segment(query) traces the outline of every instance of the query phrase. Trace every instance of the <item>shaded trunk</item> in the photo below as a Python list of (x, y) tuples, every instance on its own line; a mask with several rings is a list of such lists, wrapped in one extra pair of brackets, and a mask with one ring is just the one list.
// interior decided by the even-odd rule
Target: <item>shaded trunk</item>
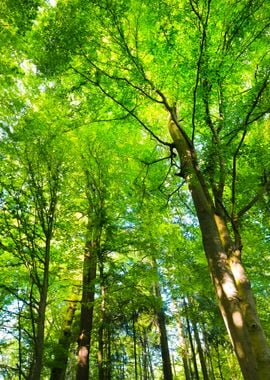
[(168, 342), (166, 327), (166, 320), (165, 311), (161, 310), (157, 312), (157, 317), (158, 325), (160, 333), (160, 337), (161, 353), (162, 357), (163, 369), (164, 380), (172, 380), (173, 378), (171, 364), (169, 349)]
[(106, 350), (104, 350), (104, 337), (106, 321), (105, 299), (105, 295), (104, 272), (104, 266), (102, 260), (100, 256), (100, 266), (99, 264), (100, 280), (101, 293), (100, 295), (101, 299), (100, 316), (100, 324), (98, 332), (98, 376), (99, 380), (107, 380), (106, 355)]
[(134, 366), (135, 376), (135, 380), (138, 380), (138, 370), (137, 347), (137, 342), (136, 325), (135, 326), (136, 318), (136, 314), (133, 313), (132, 317), (133, 335), (133, 342), (134, 360)]
[[(241, 298), (234, 274), (229, 264), (229, 258), (224, 247), (216, 221), (214, 207), (205, 184), (197, 166), (195, 154), (190, 143), (178, 125), (171, 121), (169, 125), (169, 130), (180, 158), (181, 164), (181, 174), (186, 180), (188, 184), (196, 210), (201, 230), (203, 243), (210, 271), (219, 302), (219, 306), (241, 368), (245, 380), (265, 380), (265, 374), (270, 374), (270, 357), (267, 343), (261, 333), (259, 339), (253, 338), (260, 330), (256, 321), (256, 326), (249, 326), (246, 316), (242, 309)], [(256, 346), (256, 341), (261, 343), (264, 347), (259, 351), (263, 351), (262, 357), (257, 356), (258, 348)], [(252, 313), (255, 311), (248, 300), (247, 307)], [(241, 289), (246, 290), (243, 285)]]
[(185, 302), (184, 303), (186, 311), (186, 318), (187, 328), (190, 345), (191, 350), (192, 354), (192, 361), (193, 363), (195, 376), (196, 380), (199, 380), (199, 375), (197, 363), (196, 356), (195, 347), (194, 347), (192, 335), (190, 322), (189, 319), (187, 312), (187, 310)]
[(65, 320), (62, 328), (60, 337), (57, 345), (55, 349), (55, 355), (54, 353), (55, 358), (53, 364), (51, 372), (50, 380), (64, 380), (65, 378), (66, 369), (68, 361), (68, 356), (70, 345), (72, 341), (71, 337), (72, 333), (72, 326), (77, 305), (77, 301), (75, 298), (69, 302), (66, 312), (65, 316)]
[(110, 326), (108, 326), (107, 329), (106, 349), (106, 355), (107, 359), (106, 372), (107, 380), (111, 380), (112, 376), (112, 372), (111, 355), (111, 335)]
[(105, 372), (104, 369), (104, 329), (103, 322), (102, 320), (98, 333), (98, 379), (101, 380), (105, 380), (106, 378)]
[(150, 350), (149, 343), (146, 335), (147, 349), (147, 354), (149, 369), (150, 374), (149, 379), (154, 380), (155, 376), (154, 378), (154, 371), (152, 361), (152, 356)]
[(143, 331), (141, 336), (140, 337), (141, 344), (142, 350), (142, 360), (143, 380), (148, 380), (148, 362), (147, 345), (147, 338), (146, 333), (147, 332)]
[(194, 323), (193, 327), (194, 331), (194, 335), (198, 350), (200, 361), (202, 371), (204, 380), (209, 380), (209, 378), (206, 364), (200, 338), (199, 335), (198, 328), (196, 323)]
[(78, 340), (78, 359), (76, 379), (79, 380), (89, 380), (89, 358), (91, 338), (93, 319), (93, 315), (95, 291), (95, 285), (97, 265), (97, 248), (99, 243), (95, 238), (94, 240), (90, 240), (86, 243), (83, 267), (83, 281), (82, 288), (83, 286), (81, 305), (80, 330), (80, 334)]
[(220, 355), (219, 348), (218, 344), (216, 347), (217, 359), (219, 374), (221, 380), (225, 380), (223, 376), (222, 367)]
[(190, 380), (191, 379), (190, 374), (188, 362), (188, 343), (187, 345), (186, 337), (183, 330), (183, 327), (180, 315), (177, 319), (177, 326), (180, 344), (180, 355), (182, 359), (184, 367), (184, 371), (186, 380)]
[(34, 338), (35, 345), (34, 350), (34, 360), (30, 375), (29, 376), (29, 380), (40, 380), (43, 366), (44, 337), (45, 323), (45, 317), (47, 302), (49, 275), (50, 250), (51, 233), (49, 233), (46, 242), (44, 264), (44, 269), (42, 283), (39, 287), (40, 297), (38, 308), (37, 327), (36, 334)]
[[(160, 341), (162, 361), (163, 366), (163, 370), (164, 380), (172, 380), (173, 378), (171, 363), (169, 348), (167, 335), (166, 324), (166, 316), (164, 311), (162, 307), (160, 309), (156, 311), (157, 319), (158, 326), (160, 334)], [(160, 288), (158, 283), (156, 282), (154, 285), (154, 289), (155, 295), (162, 305), (163, 301), (162, 300)], [(156, 269), (156, 273), (158, 273), (157, 266), (157, 264), (154, 257), (152, 259), (152, 264), (155, 269)]]
[(22, 331), (21, 320), (22, 316), (21, 315), (23, 308), (22, 306), (21, 308), (18, 301), (18, 362), (19, 360), (18, 367), (18, 373), (19, 379), (17, 380), (21, 380), (22, 379), (23, 367), (22, 348)]

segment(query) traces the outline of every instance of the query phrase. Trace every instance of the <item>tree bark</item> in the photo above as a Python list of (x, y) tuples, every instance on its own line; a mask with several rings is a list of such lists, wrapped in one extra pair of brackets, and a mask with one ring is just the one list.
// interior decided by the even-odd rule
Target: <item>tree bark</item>
[(233, 274), (238, 292), (239, 301), (245, 323), (249, 332), (249, 335), (256, 359), (260, 378), (265, 379), (270, 372), (270, 355), (269, 348), (267, 345), (266, 337), (258, 316), (254, 297), (252, 293), (251, 286), (241, 259), (241, 247), (242, 247), (240, 234), (237, 225), (238, 221), (234, 219), (234, 224), (235, 242), (233, 243), (230, 237), (226, 222), (219, 215), (215, 215), (215, 219), (217, 224), (222, 241), (228, 257), (228, 263)]
[(98, 332), (98, 376), (99, 380), (107, 380), (107, 369), (106, 364), (108, 363), (105, 363), (106, 350), (104, 350), (104, 336), (106, 321), (105, 297), (104, 271), (104, 265), (103, 261), (101, 261), (99, 266), (100, 280), (100, 285), (101, 291), (100, 295), (101, 299), (100, 316), (100, 324)]
[(58, 343), (55, 349), (55, 357), (53, 366), (51, 372), (50, 380), (65, 380), (65, 375), (68, 359), (68, 355), (71, 342), (71, 331), (75, 313), (77, 306), (77, 301), (75, 298), (69, 302), (66, 312), (65, 316), (65, 320), (61, 331), (61, 335), (59, 339)]
[[(195, 153), (190, 142), (177, 123), (177, 118), (174, 114), (174, 121), (169, 122), (169, 130), (181, 162), (181, 175), (184, 177), (188, 184), (196, 211), (200, 226), (205, 253), (208, 261), (208, 265), (215, 288), (219, 302), (219, 306), (226, 326), (230, 336), (243, 375), (245, 380), (265, 380), (265, 373), (269, 377), (270, 369), (270, 362), (269, 349), (265, 340), (261, 337), (260, 341), (263, 345), (262, 351), (266, 355), (258, 356), (258, 340), (253, 338), (255, 334), (252, 337), (253, 324), (249, 328), (246, 316), (243, 312), (241, 305), (241, 298), (232, 269), (229, 264), (229, 258), (224, 248), (215, 218), (215, 212), (213, 204), (201, 174), (197, 165)], [(247, 309), (251, 310), (251, 305), (247, 304)], [(257, 326), (254, 331), (258, 330)]]
[(205, 359), (203, 351), (199, 334), (197, 324), (195, 321), (193, 327), (194, 331), (194, 335), (198, 350), (200, 362), (204, 380), (209, 380), (209, 376), (208, 373)]
[(187, 306), (185, 300), (184, 302), (185, 310), (185, 314), (187, 326), (188, 335), (192, 354), (192, 360), (194, 369), (195, 379), (198, 380), (199, 380), (199, 374), (197, 362), (195, 348), (193, 343), (193, 339), (192, 335), (190, 322), (187, 310)]
[[(173, 378), (171, 363), (169, 348), (167, 335), (166, 322), (166, 316), (162, 306), (160, 309), (156, 311), (158, 326), (160, 334), (160, 343), (162, 360), (163, 366), (163, 370), (164, 380), (172, 380)], [(159, 283), (156, 281), (154, 285), (154, 289), (155, 295), (160, 302), (163, 303), (160, 290)], [(155, 269), (157, 274), (158, 274), (157, 265), (156, 261), (154, 257), (152, 257), (152, 264)]]
[(30, 375), (29, 376), (29, 380), (38, 380), (41, 378), (41, 374), (43, 365), (44, 337), (45, 323), (45, 316), (47, 303), (47, 299), (49, 280), (49, 274), (50, 252), (50, 247), (52, 232), (50, 231), (47, 235), (46, 240), (43, 275), (42, 282), (39, 287), (40, 297), (38, 307), (37, 326), (37, 330), (36, 334), (34, 338), (35, 345), (34, 350), (34, 360)]
[(137, 317), (135, 313), (133, 313), (132, 318), (133, 338), (133, 342), (134, 360), (134, 366), (135, 376), (135, 380), (138, 380), (138, 375), (137, 352), (137, 335), (135, 321), (136, 323), (136, 317)]
[(182, 359), (184, 367), (185, 376), (186, 380), (190, 380), (191, 379), (190, 374), (188, 362), (188, 344), (186, 340), (186, 337), (184, 333), (183, 326), (181, 319), (181, 318), (180, 314), (177, 319), (177, 326), (180, 344), (180, 355)]
[(93, 319), (93, 315), (95, 291), (95, 285), (97, 265), (97, 247), (99, 243), (95, 237), (93, 240), (88, 240), (85, 249), (83, 269), (83, 288), (81, 304), (80, 330), (80, 334), (78, 340), (78, 359), (76, 379), (79, 380), (89, 380), (89, 358), (91, 338)]

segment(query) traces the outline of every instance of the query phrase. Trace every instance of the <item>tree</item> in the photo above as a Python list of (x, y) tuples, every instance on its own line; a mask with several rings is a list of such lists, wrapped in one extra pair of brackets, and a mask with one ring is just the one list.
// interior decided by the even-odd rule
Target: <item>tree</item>
[[(109, 168), (118, 181), (103, 168), (101, 176), (107, 199), (107, 187), (115, 194), (119, 188), (119, 206), (108, 197), (109, 208), (99, 203), (102, 198), (94, 196), (92, 179), (96, 181), (97, 167), (90, 171), (87, 167), (83, 169), (88, 179), (87, 190), (90, 195), (88, 233), (97, 231), (93, 225), (93, 210), (107, 209), (111, 226), (118, 226), (111, 236), (112, 241), (119, 244), (113, 251), (118, 253), (127, 236), (126, 230), (143, 228), (137, 212), (144, 203), (150, 204), (148, 194), (162, 207), (166, 203), (170, 216), (164, 217), (151, 205), (148, 210), (168, 226), (180, 220), (185, 211), (185, 222), (200, 229), (205, 254), (221, 312), (245, 379), (264, 379), (270, 371), (270, 355), (264, 332), (258, 316), (249, 280), (242, 261), (243, 250), (248, 271), (254, 281), (254, 289), (261, 299), (263, 285), (260, 274), (251, 269), (252, 257), (257, 257), (258, 246), (246, 231), (256, 231), (260, 237), (270, 226), (252, 210), (260, 210), (263, 216), (267, 211), (269, 188), (269, 135), (267, 131), (269, 124), (269, 74), (268, 41), (269, 11), (263, 1), (248, 0), (218, 3), (210, 0), (194, 1), (141, 1), (133, 0), (128, 3), (101, 1), (88, 3), (82, 0), (60, 1), (56, 5), (43, 3), (34, 15), (35, 21), (27, 34), (28, 45), (20, 45), (22, 56), (35, 63), (27, 77), (45, 94), (55, 89), (57, 99), (64, 99), (65, 111), (60, 113), (64, 133), (70, 137), (72, 142), (81, 138), (82, 124), (97, 135), (106, 152), (100, 162), (109, 161), (109, 149), (115, 152), (110, 159), (116, 164)], [(190, 236), (197, 240), (197, 235), (187, 230), (180, 224), (178, 232), (172, 226), (173, 235), (163, 233), (160, 238), (164, 246), (157, 259), (159, 269), (172, 268), (176, 277), (179, 272), (175, 269), (185, 261), (182, 248), (176, 249), (176, 265), (170, 265), (164, 258), (164, 252), (169, 253), (170, 239), (177, 241), (176, 234), (183, 233), (183, 239), (189, 246), (201, 248), (200, 242), (193, 245)], [(128, 327), (137, 323), (132, 317), (139, 309), (131, 310), (131, 303), (127, 302), (129, 319), (116, 318), (124, 322), (121, 326), (121, 339), (111, 338), (110, 348), (114, 343), (118, 366), (115, 370), (122, 377), (127, 367), (128, 350), (123, 349), (123, 341), (131, 343)], [(84, 298), (86, 330), (90, 331), (95, 288), (97, 256), (94, 252), (94, 263), (85, 266), (87, 274), (90, 266), (95, 273), (84, 282), (84, 294), (88, 293), (88, 299)], [(21, 87), (26, 93), (16, 111), (12, 126), (20, 129), (22, 118), (17, 118), (29, 100), (29, 88)], [(173, 298), (183, 298), (180, 281), (175, 284), (169, 282), (168, 293), (173, 292)], [(33, 175), (30, 190), (33, 196), (41, 190), (34, 185), (41, 180)], [(9, 123), (11, 119), (6, 116), (2, 128), (5, 133), (10, 133)], [(145, 353), (147, 343), (142, 332), (139, 338)], [(119, 269), (118, 275), (124, 287), (128, 283)], [(132, 278), (132, 283), (141, 282), (139, 271)], [(118, 304), (106, 289), (107, 296), (114, 305)], [(192, 269), (191, 281), (200, 281)], [(130, 263), (123, 260), (124, 274)], [(130, 239), (126, 246), (137, 247)], [(93, 128), (94, 123), (100, 123), (100, 130)], [(136, 350), (139, 341), (136, 337), (133, 341)], [(16, 314), (21, 321), (21, 312), (19, 307)], [(8, 247), (3, 239), (4, 251), (8, 252)], [(147, 313), (151, 316), (152, 309), (147, 307)], [(74, 154), (76, 164), (81, 160)], [(118, 220), (119, 214), (123, 219), (122, 225)], [(180, 205), (175, 205), (178, 195)], [(23, 341), (19, 336), (19, 347)], [(141, 253), (148, 251), (142, 248)]]
[[(84, 40), (85, 36), (79, 36), (81, 43), (69, 48), (70, 56), (69, 68), (81, 79), (82, 83), (95, 86), (106, 97), (117, 105), (152, 135), (159, 143), (177, 150), (181, 164), (180, 174), (188, 184), (200, 225), (204, 247), (210, 271), (220, 304), (220, 308), (245, 378), (263, 378), (269, 371), (269, 349), (259, 321), (249, 283), (241, 262), (241, 243), (239, 222), (265, 189), (268, 182), (258, 184), (252, 199), (246, 200), (238, 196), (240, 187), (236, 184), (240, 179), (238, 170), (243, 145), (248, 143), (248, 134), (255, 134), (257, 123), (264, 129), (268, 121), (264, 117), (268, 111), (266, 99), (269, 74), (266, 68), (266, 26), (264, 2), (243, 2), (231, 13), (226, 3), (220, 12), (215, 3), (208, 1), (199, 4), (191, 1), (178, 7), (174, 4), (151, 4), (132, 2), (129, 6), (102, 3), (96, 6), (95, 28), (102, 25), (102, 33), (89, 30), (93, 42), (91, 46)], [(149, 120), (142, 112), (143, 108), (155, 110), (161, 105), (170, 117), (169, 128), (173, 143), (165, 143), (162, 139), (165, 131), (158, 136), (155, 129), (148, 127)], [(179, 25), (184, 25), (190, 37), (183, 46), (183, 31), (179, 31)], [(198, 162), (203, 155), (207, 163), (199, 169)], [(189, 87), (194, 89), (192, 95), (184, 102)], [(240, 101), (231, 94), (245, 92)], [(254, 54), (255, 46), (260, 46), (260, 56)], [(182, 66), (187, 59), (191, 71)], [(173, 69), (176, 62), (182, 71)], [(94, 43), (98, 47), (94, 54), (92, 49)], [(187, 126), (187, 119), (191, 121), (191, 129)], [(227, 200), (226, 193), (230, 194), (231, 202)], [(60, 55), (64, 44), (59, 44)], [(141, 105), (137, 111), (136, 100)], [(125, 99), (118, 93), (125, 92)], [(231, 232), (227, 228), (228, 222), (231, 226)], [(175, 81), (169, 80), (169, 76), (174, 77)], [(181, 22), (185, 17), (186, 25)], [(176, 104), (182, 109), (177, 111)], [(206, 136), (207, 140), (202, 140), (202, 136)]]

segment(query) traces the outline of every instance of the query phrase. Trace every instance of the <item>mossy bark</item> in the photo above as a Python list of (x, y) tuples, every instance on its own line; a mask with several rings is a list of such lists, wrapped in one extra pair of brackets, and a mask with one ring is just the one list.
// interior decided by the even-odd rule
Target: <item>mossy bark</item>
[(51, 373), (50, 380), (65, 380), (65, 374), (68, 361), (68, 357), (70, 345), (72, 341), (72, 326), (77, 305), (77, 297), (74, 297), (69, 303), (66, 311), (63, 326), (60, 335), (58, 343), (55, 349), (55, 357), (52, 368)]

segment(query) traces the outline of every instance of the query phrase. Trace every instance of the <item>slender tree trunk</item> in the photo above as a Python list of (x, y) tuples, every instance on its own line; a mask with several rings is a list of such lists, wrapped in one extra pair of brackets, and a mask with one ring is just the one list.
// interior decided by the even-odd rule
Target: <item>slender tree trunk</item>
[(157, 318), (160, 334), (161, 355), (162, 355), (163, 370), (164, 380), (172, 380), (173, 378), (171, 364), (170, 354), (169, 350), (167, 334), (166, 327), (166, 320), (165, 311), (161, 310), (157, 312)]
[(211, 355), (211, 350), (207, 337), (205, 330), (203, 328), (204, 343), (206, 348), (205, 348), (207, 360), (208, 370), (209, 375), (211, 380), (215, 380), (215, 375), (214, 371), (212, 358)]
[(62, 328), (60, 337), (57, 345), (55, 349), (55, 357), (53, 365), (51, 372), (50, 380), (65, 380), (65, 374), (68, 361), (68, 355), (71, 342), (72, 326), (77, 305), (78, 302), (75, 296), (69, 303), (66, 311), (64, 323)]
[(17, 380), (21, 380), (22, 378), (23, 368), (22, 349), (22, 335), (21, 316), (23, 307), (20, 307), (19, 302), (18, 303), (18, 373), (19, 379)]
[(204, 380), (209, 380), (209, 378), (206, 364), (202, 347), (201, 342), (199, 335), (197, 324), (198, 323), (194, 323), (193, 327), (195, 340), (198, 348), (199, 357)]
[(148, 359), (147, 350), (147, 340), (146, 333), (144, 330), (140, 338), (141, 342), (142, 350), (142, 360), (143, 376), (143, 380), (148, 380), (148, 368), (147, 357)]
[(180, 355), (182, 359), (184, 367), (185, 376), (186, 380), (191, 380), (189, 369), (188, 360), (188, 345), (186, 341), (186, 337), (183, 330), (183, 327), (180, 315), (177, 319), (177, 326), (180, 344)]
[(50, 231), (46, 239), (45, 253), (44, 262), (43, 276), (42, 283), (39, 288), (40, 294), (39, 304), (38, 307), (37, 328), (36, 337), (35, 335), (34, 361), (31, 373), (28, 380), (40, 380), (43, 364), (44, 339), (45, 321), (45, 317), (47, 302), (49, 275), (50, 250), (51, 233)]
[[(152, 380), (154, 380), (154, 373), (152, 361), (151, 354), (149, 346), (149, 344), (148, 339), (147, 342), (147, 355), (149, 367), (150, 377), (148, 377)], [(147, 337), (145, 338), (147, 339)]]
[[(92, 328), (95, 291), (95, 285), (97, 265), (97, 250), (99, 247), (99, 240), (95, 237), (92, 239), (87, 241), (85, 249), (83, 269), (83, 288), (81, 304), (80, 333), (78, 340), (78, 359), (76, 380), (89, 380), (89, 358), (91, 339)], [(89, 228), (92, 229), (92, 226), (89, 222)], [(89, 230), (92, 235), (94, 231)]]
[(106, 366), (106, 372), (107, 380), (111, 380), (112, 376), (112, 370), (111, 353), (111, 337), (110, 324), (107, 328), (107, 332), (106, 347), (106, 355), (107, 359)]
[(104, 348), (104, 337), (106, 321), (105, 299), (105, 293), (104, 274), (103, 269), (104, 271), (104, 266), (101, 258), (100, 257), (101, 260), (99, 268), (100, 270), (100, 282), (101, 292), (100, 296), (101, 298), (100, 319), (100, 324), (98, 334), (98, 362), (99, 380), (107, 380), (107, 372), (106, 353), (107, 353), (105, 349)]
[[(169, 123), (169, 130), (180, 158), (182, 170), (181, 174), (186, 180), (188, 184), (196, 210), (201, 230), (203, 243), (210, 271), (219, 302), (219, 306), (236, 354), (245, 380), (265, 380), (265, 376), (269, 376), (270, 370), (270, 358), (269, 349), (266, 341), (262, 334), (257, 338), (258, 332), (263, 330), (259, 327), (257, 317), (253, 318), (257, 323), (250, 326), (246, 316), (242, 309), (241, 298), (233, 272), (229, 265), (229, 258), (223, 245), (221, 236), (216, 222), (213, 204), (203, 179), (197, 165), (195, 154), (191, 144), (184, 135), (177, 122), (177, 116), (173, 115), (175, 120)], [(246, 296), (247, 306), (251, 312), (248, 314), (253, 314), (254, 310)], [(240, 290), (246, 291), (246, 284), (242, 285)], [(258, 349), (259, 341), (263, 348)], [(260, 357), (258, 351), (263, 353)]]
[(225, 380), (224, 379), (222, 371), (222, 367), (220, 355), (218, 343), (216, 347), (217, 357), (218, 367), (220, 378), (221, 380)]
[(98, 337), (98, 379), (101, 380), (106, 380), (106, 375), (104, 365), (104, 325), (102, 320), (100, 327), (99, 326)]
[(197, 362), (196, 357), (195, 347), (194, 347), (192, 334), (190, 321), (189, 318), (187, 311), (187, 306), (185, 301), (184, 300), (186, 318), (187, 328), (190, 345), (192, 355), (192, 359), (194, 370), (196, 380), (199, 380), (199, 374)]
[[(164, 311), (162, 307), (161, 309), (156, 311), (157, 319), (160, 335), (161, 357), (162, 355), (163, 370), (164, 380), (172, 380), (173, 378), (171, 363), (169, 348), (167, 335), (166, 324), (166, 316)], [(160, 288), (158, 282), (156, 281), (154, 285), (154, 289), (155, 295), (161, 303), (162, 305), (163, 301), (162, 300)], [(153, 256), (152, 260), (152, 264), (155, 269), (157, 274), (158, 274), (157, 265), (155, 258)]]
[(132, 318), (133, 336), (133, 342), (134, 360), (134, 366), (135, 376), (135, 380), (138, 380), (138, 363), (137, 354), (137, 342), (136, 325), (135, 326), (136, 319), (136, 315), (137, 314), (133, 313)]

